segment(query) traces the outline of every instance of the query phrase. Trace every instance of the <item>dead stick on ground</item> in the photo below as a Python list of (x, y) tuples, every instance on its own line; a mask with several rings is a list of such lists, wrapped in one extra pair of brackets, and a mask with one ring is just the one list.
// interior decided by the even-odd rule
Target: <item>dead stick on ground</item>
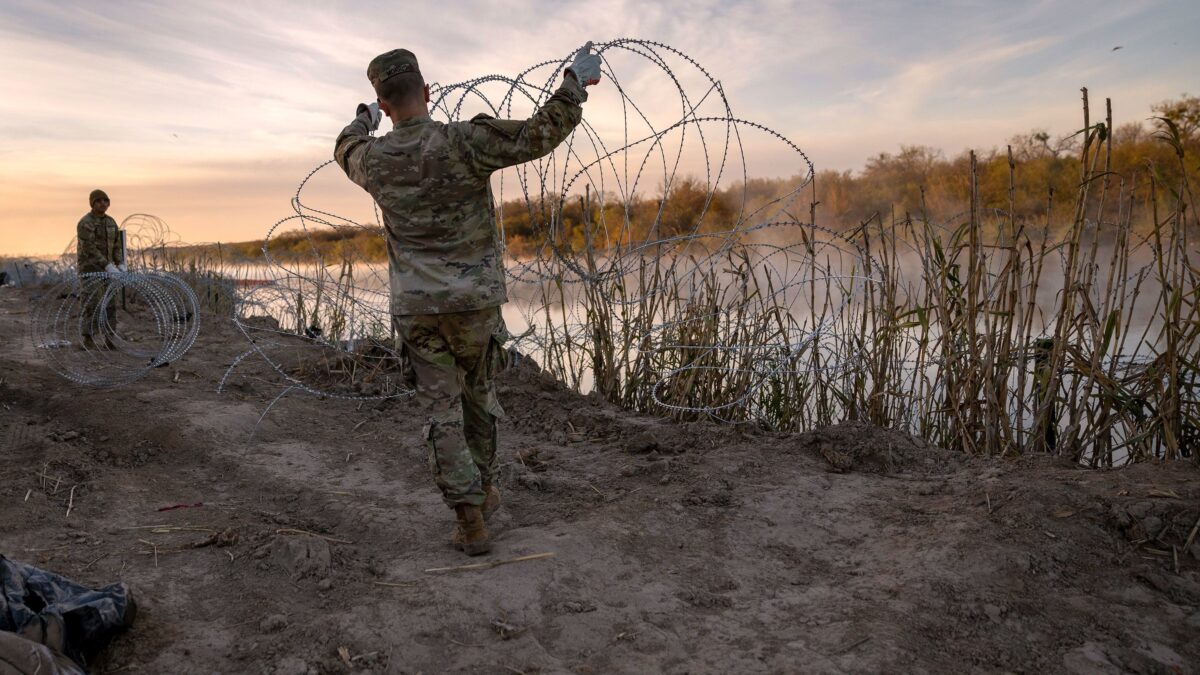
[(639, 487), (628, 491), (624, 493), (614, 495), (609, 497), (605, 499), (605, 504), (627, 496), (635, 493), (640, 491), (643, 488)]
[(217, 530), (204, 527), (182, 526), (176, 527), (159, 527), (151, 529), (151, 533), (160, 534), (188, 531), (205, 532), (215, 534), (219, 531)]
[(85, 565), (81, 570), (86, 570), (90, 568), (94, 564), (108, 555), (106, 552)]
[(373, 581), (372, 584), (377, 585), (391, 587), (407, 587), (412, 585), (417, 582), (393, 582)]
[(1182, 499), (1179, 495), (1172, 490), (1153, 489), (1148, 492), (1149, 497), (1177, 499)]
[[(163, 555), (181, 553), (195, 551), (200, 547), (194, 545), (184, 546), (186, 547), (157, 549), (157, 554)], [(138, 555), (150, 555), (152, 551), (139, 551)]]
[(136, 526), (119, 528), (123, 530), (132, 530), (147, 529), (157, 533), (166, 533), (176, 531), (192, 531), (217, 532), (218, 530), (209, 527), (188, 525), (146, 525), (142, 526)]
[(456, 640), (452, 638), (446, 638), (452, 643), (464, 647), (472, 647), (476, 648), (483, 647), (486, 645), (478, 644), (470, 644), (461, 642)]
[(844, 654), (850, 651), (871, 639), (871, 636), (867, 636), (853, 642), (839, 650), (835, 653), (838, 655)]
[(139, 539), (139, 542), (144, 543), (152, 547), (153, 551), (155, 567), (158, 568), (158, 550), (157, 545), (152, 542), (143, 539)]
[(316, 533), (298, 529), (288, 528), (283, 528), (275, 531), (276, 534), (295, 534), (306, 535), (320, 538), (333, 543), (351, 544), (354, 542), (347, 540), (339, 539)]
[(73, 507), (73, 497), (74, 491), (77, 486), (72, 486), (70, 490), (69, 501), (65, 518), (69, 518), (71, 511)]
[(532, 554), (511, 559), (472, 564), (450, 567), (432, 568), (423, 570), (428, 573), (456, 571), (482, 570), (513, 563), (548, 558), (557, 555), (553, 551), (544, 553)]
[(1198, 531), (1200, 531), (1200, 518), (1198, 518), (1195, 524), (1191, 530), (1189, 535), (1184, 546), (1185, 551), (1191, 550), (1191, 546), (1197, 535)]

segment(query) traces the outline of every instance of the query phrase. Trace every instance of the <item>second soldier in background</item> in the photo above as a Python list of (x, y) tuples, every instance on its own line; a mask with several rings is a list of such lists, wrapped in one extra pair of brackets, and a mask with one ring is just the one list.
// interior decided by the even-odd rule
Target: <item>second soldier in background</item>
[[(81, 218), (77, 225), (77, 274), (82, 275), (105, 272), (116, 273), (125, 271), (124, 249), (120, 230), (115, 220), (106, 213), (111, 201), (103, 190), (96, 189), (89, 194), (90, 211)], [(97, 330), (101, 328), (100, 303), (105, 299), (108, 283), (81, 283), (80, 290), (82, 294), (82, 349), (110, 348), (108, 335), (116, 330), (116, 304), (110, 298), (103, 308), (105, 330)], [(101, 345), (96, 344), (96, 332), (100, 333)]]

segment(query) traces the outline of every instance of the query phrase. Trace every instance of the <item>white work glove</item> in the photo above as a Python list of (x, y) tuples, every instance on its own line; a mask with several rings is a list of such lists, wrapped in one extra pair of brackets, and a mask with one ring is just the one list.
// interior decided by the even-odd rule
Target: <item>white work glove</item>
[(575, 55), (573, 63), (565, 70), (575, 76), (580, 85), (585, 86), (595, 85), (600, 81), (601, 73), (601, 61), (599, 56), (591, 53), (593, 43), (589, 40)]
[(380, 124), (382, 118), (382, 114), (376, 101), (369, 104), (359, 103), (356, 113), (357, 117), (367, 116), (367, 123), (369, 130), (373, 132), (377, 130)]
[(118, 265), (118, 269), (123, 273), (127, 273), (128, 272), (128, 268), (126, 264), (122, 263), (123, 264)]
[(118, 267), (111, 263), (107, 263), (105, 267), (105, 272), (111, 274), (115, 274), (119, 273)]

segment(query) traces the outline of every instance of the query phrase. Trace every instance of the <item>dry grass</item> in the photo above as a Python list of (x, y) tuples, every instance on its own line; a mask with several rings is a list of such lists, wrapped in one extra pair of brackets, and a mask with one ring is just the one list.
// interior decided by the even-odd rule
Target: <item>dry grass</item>
[[(579, 294), (570, 293), (568, 266), (545, 262), (540, 333), (546, 369), (576, 387), (589, 381), (604, 397), (632, 409), (687, 418), (705, 416), (784, 429), (805, 429), (854, 418), (908, 430), (944, 447), (996, 456), (1036, 451), (1068, 454), (1093, 466), (1197, 456), (1200, 420), (1196, 390), (1200, 369), (1200, 286), (1189, 256), (1196, 227), (1193, 192), (1184, 172), (1178, 185), (1153, 185), (1146, 194), (1133, 190), (1137, 178), (1110, 173), (1112, 113), (1101, 123), (1091, 121), (1085, 93), (1082, 164), (1071, 224), (1017, 220), (1012, 212), (983, 209), (976, 198), (961, 220), (941, 227), (917, 215), (874, 217), (846, 238), (852, 259), (839, 264), (843, 277), (818, 279), (835, 268), (811, 265), (807, 294), (781, 292), (784, 280), (754, 242), (738, 242), (722, 251), (724, 265), (695, 265), (690, 253), (641, 257), (632, 271), (595, 277)], [(1186, 155), (1176, 128), (1166, 123), (1160, 137), (1183, 163)], [(597, 259), (621, 254), (593, 250), (589, 237), (582, 259), (593, 276)], [(811, 257), (822, 256), (818, 229), (800, 230)], [(1153, 228), (1138, 232), (1132, 224), (1150, 209)], [(1015, 162), (1009, 161), (1011, 193), (1021, 179)], [(977, 197), (978, 170), (972, 161), (968, 178)], [(564, 308), (580, 302), (582, 324)], [(1054, 212), (1054, 194), (1048, 194), (1046, 214)], [(1103, 220), (1116, 206), (1118, 219)]]

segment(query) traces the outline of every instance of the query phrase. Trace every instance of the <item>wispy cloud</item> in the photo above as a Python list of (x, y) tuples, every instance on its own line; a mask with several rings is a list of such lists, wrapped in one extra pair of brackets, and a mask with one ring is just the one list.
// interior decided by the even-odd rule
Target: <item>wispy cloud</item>
[[(1067, 130), (1074, 123), (1079, 85), (1113, 97), (1129, 117), (1143, 116), (1151, 103), (1195, 87), (1194, 70), (1200, 51), (1188, 28), (1200, 24), (1200, 5), (1190, 0), (1153, 0), (1142, 2), (1048, 0), (830, 3), (811, 0), (702, 0), (650, 3), (633, 0), (369, 3), (114, 0), (106, 3), (9, 0), (0, 6), (0, 91), (0, 238), (6, 250), (55, 250), (69, 239), (86, 191), (97, 185), (120, 186), (113, 211), (156, 211), (191, 241), (260, 236), (273, 212), (284, 216), (295, 181), (330, 154), (332, 140), (358, 102), (371, 96), (364, 65), (381, 51), (404, 45), (417, 53), (428, 79), (447, 84), (490, 73), (514, 74), (535, 63), (564, 58), (587, 39), (648, 38), (679, 48), (719, 79), (737, 115), (764, 123), (796, 141), (821, 167), (855, 168), (874, 153), (916, 143), (938, 146), (953, 154), (966, 146), (991, 146), (1033, 126)], [(633, 54), (609, 54), (617, 75), (646, 113), (659, 120), (680, 114), (668, 77)], [(798, 170), (796, 158), (776, 141), (749, 131), (744, 136), (753, 174), (785, 174)], [(608, 82), (589, 101), (585, 119), (606, 134), (620, 134), (624, 115)], [(320, 194), (358, 210), (362, 193), (332, 183)], [(690, 86), (701, 80), (685, 59), (669, 57)]]

